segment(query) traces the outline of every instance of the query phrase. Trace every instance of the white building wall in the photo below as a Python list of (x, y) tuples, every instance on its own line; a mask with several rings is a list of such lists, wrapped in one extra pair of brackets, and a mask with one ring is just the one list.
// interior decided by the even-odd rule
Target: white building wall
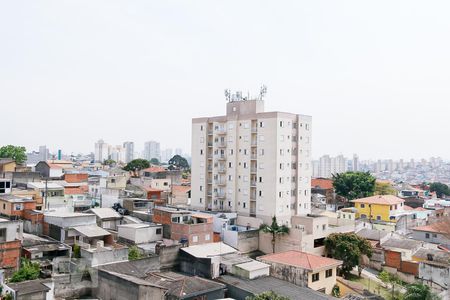
[(311, 154), (311, 117), (287, 113), (272, 112), (268, 113), (263, 112), (263, 103), (259, 100), (232, 102), (227, 104), (228, 116), (194, 119), (192, 125), (192, 208), (236, 212), (241, 215), (259, 217), (270, 223), (271, 216), (276, 215), (280, 223), (289, 225), (291, 215), (309, 213), (311, 208), (310, 182), (312, 173)]

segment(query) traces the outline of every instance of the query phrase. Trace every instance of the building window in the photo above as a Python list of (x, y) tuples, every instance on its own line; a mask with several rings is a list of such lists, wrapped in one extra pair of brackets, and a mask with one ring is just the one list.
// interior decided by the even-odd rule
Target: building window
[(430, 234), (428, 233), (426, 233), (425, 236), (425, 238), (429, 239), (430, 238)]
[(0, 228), (0, 242), (5, 242), (6, 240), (6, 228), (2, 228), (1, 230)]
[(365, 219), (368, 217), (364, 214), (361, 214), (360, 217), (361, 219)]
[(312, 274), (312, 282), (316, 282), (319, 281), (319, 273), (316, 273)]
[(156, 230), (156, 234), (162, 234), (162, 229), (161, 228), (157, 228)]
[(203, 150), (201, 148), (200, 152), (200, 155), (203, 155)]
[(201, 186), (199, 187), (200, 191), (203, 191), (203, 187)]
[(282, 121), (279, 122), (280, 126), (280, 127), (284, 127), (284, 122)]
[(259, 122), (259, 127), (262, 128), (264, 127), (264, 122), (260, 121), (262, 122)]
[(243, 208), (246, 208), (246, 202), (243, 202)]
[(437, 234), (432, 234), (433, 239), (434, 238), (437, 238)]
[(332, 269), (328, 269), (327, 271), (326, 269), (326, 278), (332, 277), (333, 275), (333, 270)]
[(378, 214), (376, 218), (379, 222), (381, 220), (381, 216), (379, 215)]
[(199, 202), (201, 205), (202, 202), (202, 198), (199, 198)]
[(365, 208), (365, 204), (360, 204), (360, 208)]
[(210, 234), (206, 234), (205, 237), (205, 241), (209, 241), (210, 239)]
[(200, 131), (203, 131), (203, 125), (200, 126)]
[(194, 235), (192, 238), (192, 240), (194, 243), (198, 242), (198, 236)]

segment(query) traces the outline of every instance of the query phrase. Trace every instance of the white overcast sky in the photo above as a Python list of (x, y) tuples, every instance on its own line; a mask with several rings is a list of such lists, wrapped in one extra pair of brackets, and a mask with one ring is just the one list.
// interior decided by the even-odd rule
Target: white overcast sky
[(45, 143), (51, 150), (62, 149), (65, 153), (92, 152), (97, 139), (102, 138), (108, 143), (119, 144), (127, 140), (135, 141), (139, 151), (146, 140), (159, 140), (162, 148), (179, 147), (190, 152), (191, 117), (225, 114), (224, 88), (257, 93), (261, 84), (267, 84), (266, 109), (313, 115), (313, 156), (358, 153), (361, 158), (417, 158), (439, 156), (449, 159), (450, 97), (450, 1), (317, 1), (212, 1), (148, 1), (77, 0), (31, 1), (0, 1), (0, 118), (2, 131), (0, 143), (24, 145), (30, 151)]

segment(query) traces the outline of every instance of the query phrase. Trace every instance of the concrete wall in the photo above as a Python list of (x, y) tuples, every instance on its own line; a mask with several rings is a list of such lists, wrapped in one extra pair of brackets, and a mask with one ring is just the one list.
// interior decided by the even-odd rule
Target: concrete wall
[(434, 264), (429, 262), (420, 262), (419, 267), (419, 273), (418, 278), (422, 279), (425, 283), (434, 288), (438, 288), (442, 289), (444, 288), (448, 289), (450, 285), (450, 266), (443, 266), (438, 264)]
[(95, 224), (96, 226), (96, 216), (92, 214), (84, 214), (86, 215), (81, 215), (74, 217), (62, 217), (45, 215), (43, 220), (47, 223), (55, 225), (62, 228), (69, 227), (88, 225)]
[(258, 258), (259, 261), (266, 263), (270, 265), (270, 275), (276, 278), (298, 285), (304, 287), (308, 287), (308, 276), (309, 272), (307, 270), (298, 268), (299, 267), (291, 266), (268, 261)]
[(232, 247), (237, 249), (241, 252), (246, 253), (258, 250), (259, 248), (259, 229), (254, 229), (256, 230), (240, 231), (225, 230), (223, 233), (223, 239), (224, 243)]
[(317, 291), (324, 290), (326, 294), (330, 295), (334, 286), (336, 283), (336, 268), (333, 268), (333, 272), (332, 276), (327, 278), (326, 275), (326, 270), (325, 270), (318, 272), (319, 276), (319, 280), (315, 282), (312, 281), (312, 277), (313, 273), (309, 273), (308, 278), (308, 287), (312, 289)]
[(94, 295), (100, 299), (107, 300), (123, 299), (134, 300), (153, 300), (164, 299), (164, 289), (148, 286), (140, 286), (132, 282), (113, 275), (107, 273), (103, 271), (99, 271), (98, 276), (98, 286), (94, 290)]
[(94, 249), (89, 250), (81, 248), (81, 257), (85, 259), (91, 267), (92, 266), (102, 265), (104, 264), (116, 262), (127, 261), (128, 259), (128, 250), (127, 246), (122, 248), (116, 249), (100, 248)]

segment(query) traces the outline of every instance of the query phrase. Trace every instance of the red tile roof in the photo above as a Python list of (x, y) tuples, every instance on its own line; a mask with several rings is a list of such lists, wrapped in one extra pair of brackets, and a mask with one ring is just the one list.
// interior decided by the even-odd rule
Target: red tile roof
[(431, 232), (438, 233), (442, 232), (438, 229), (441, 225), (442, 227), (442, 223), (434, 223), (436, 224), (421, 226), (413, 228), (411, 229), (413, 230), (418, 231)]
[(143, 172), (155, 173), (162, 172), (166, 172), (166, 169), (162, 167), (156, 166), (157, 167), (153, 166), (145, 169), (142, 169)]
[(191, 186), (174, 185), (172, 185), (172, 192), (175, 193), (186, 193), (191, 190)]
[(333, 189), (333, 180), (329, 179), (321, 178), (316, 178), (311, 180), (311, 187), (315, 188), (328, 189)]
[(367, 203), (371, 204), (390, 205), (399, 204), (404, 202), (404, 200), (398, 197), (391, 195), (377, 195), (375, 196), (374, 196), (363, 198), (352, 200), (351, 201), (351, 202), (356, 203)]
[(409, 211), (411, 211), (415, 209), (407, 205), (404, 205), (404, 210)]
[(264, 262), (271, 262), (278, 263), (286, 265), (294, 266), (312, 271), (323, 269), (327, 268), (336, 267), (342, 264), (342, 262), (338, 260), (333, 259), (319, 256), (308, 253), (295, 250), (266, 255), (258, 258), (258, 259)]

